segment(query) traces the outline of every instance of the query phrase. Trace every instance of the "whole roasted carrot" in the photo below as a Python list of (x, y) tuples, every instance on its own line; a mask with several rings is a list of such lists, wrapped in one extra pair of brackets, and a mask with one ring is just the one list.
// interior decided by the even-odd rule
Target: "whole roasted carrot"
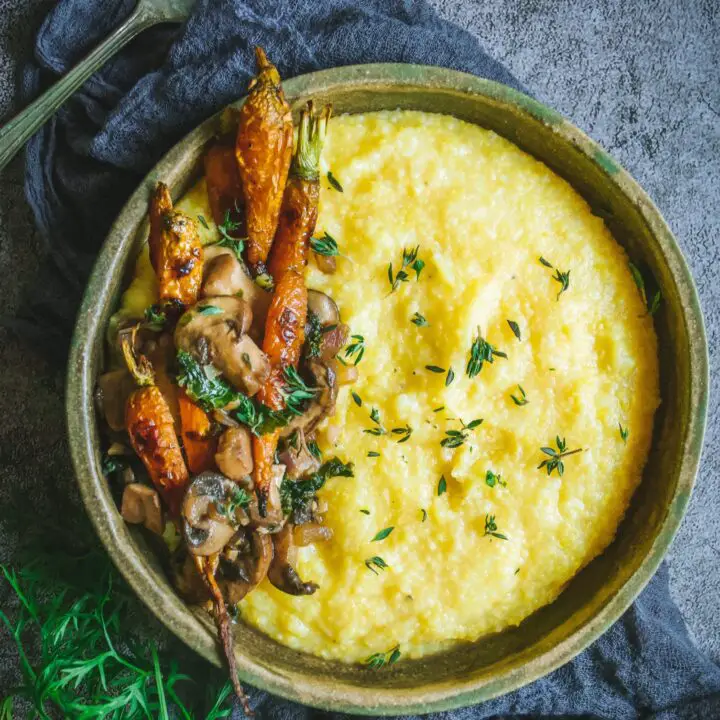
[[(307, 292), (303, 275), (291, 269), (276, 281), (275, 292), (267, 316), (263, 349), (271, 364), (271, 374), (256, 396), (260, 401), (276, 411), (285, 408), (284, 389), (284, 368), (297, 366), (304, 341), (304, 331), (307, 314)], [(253, 456), (254, 462), (253, 477), (261, 514), (266, 516), (276, 448), (279, 436), (279, 430), (253, 439)]]
[(130, 335), (124, 333), (121, 338), (121, 346), (128, 368), (139, 386), (128, 398), (126, 408), (126, 427), (132, 447), (144, 464), (153, 483), (167, 504), (172, 516), (178, 516), (189, 477), (188, 470), (182, 455), (171, 412), (165, 399), (158, 387), (154, 383), (154, 373), (149, 361), (143, 356), (135, 357), (134, 342), (137, 326)]
[(217, 450), (217, 438), (211, 435), (211, 422), (204, 410), (194, 403), (188, 396), (185, 391), (181, 389), (178, 394), (178, 400), (181, 423), (181, 434), (188, 466), (192, 473), (197, 474), (213, 468), (215, 466), (214, 457)]
[(281, 202), (286, 183), (292, 152), (293, 125), (291, 113), (280, 85), (280, 79), (277, 69), (268, 60), (262, 48), (256, 47), (258, 74), (250, 83), (248, 96), (241, 110), (235, 149), (245, 202), (248, 241), (247, 252), (248, 263), (256, 275), (265, 272), (265, 264), (276, 230)]
[(290, 269), (302, 273), (307, 263), (308, 245), (315, 228), (318, 212), (319, 186), (319, 162), (326, 134), (327, 124), (332, 110), (331, 106), (326, 106), (318, 117), (314, 115), (314, 108), (311, 100), (301, 114), (297, 146), (290, 169), (281, 207), (278, 226), (268, 262), (268, 270), (277, 283), (282, 274)]
[[(212, 210), (213, 219), (218, 226), (225, 221), (226, 213), (230, 212), (233, 222), (237, 222), (236, 208), (241, 207), (243, 202), (243, 192), (234, 148), (231, 144), (217, 143), (209, 148), (204, 157), (204, 165), (206, 178), (208, 199)], [(237, 228), (237, 237), (244, 237), (244, 217), (243, 228)]]
[(189, 216), (174, 210), (168, 188), (164, 183), (159, 182), (151, 199), (149, 212), (150, 228), (149, 241), (150, 259), (157, 276), (161, 303), (169, 302), (185, 306), (193, 304), (196, 300), (202, 282), (203, 252), (195, 223)]

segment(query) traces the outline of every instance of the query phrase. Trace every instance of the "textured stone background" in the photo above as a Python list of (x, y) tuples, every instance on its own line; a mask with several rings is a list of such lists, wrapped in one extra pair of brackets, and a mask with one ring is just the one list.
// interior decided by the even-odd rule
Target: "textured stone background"
[[(679, 239), (697, 281), (707, 319), (713, 385), (720, 371), (720, 243), (720, 74), (720, 5), (714, 0), (658, 0), (642, 2), (610, 0), (430, 0), (442, 15), (471, 30), (539, 99), (559, 110), (604, 146), (637, 178), (658, 204)], [(32, 502), (47, 504), (48, 488), (73, 494), (72, 478), (64, 437), (63, 380), (42, 358), (30, 353), (0, 328), (0, 507), (22, 478)], [(716, 510), (720, 496), (720, 417), (712, 401), (706, 446), (697, 488), (687, 517), (670, 554), (672, 591), (699, 646), (720, 662), (720, 516)], [(0, 314), (14, 314), (30, 278), (36, 270), (42, 245), (23, 197), (23, 161), (18, 157), (0, 177)], [(0, 0), (0, 122), (18, 110), (17, 73), (31, 52), (35, 29), (53, 2), (49, 0)], [(0, 646), (0, 691), (8, 679), (7, 647)], [(0, 538), (0, 562), (10, 556), (15, 538)]]

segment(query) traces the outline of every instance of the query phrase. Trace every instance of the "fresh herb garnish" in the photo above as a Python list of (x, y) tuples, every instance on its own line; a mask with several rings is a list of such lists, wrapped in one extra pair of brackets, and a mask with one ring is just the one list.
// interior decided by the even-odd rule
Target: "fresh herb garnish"
[(508, 486), (506, 482), (502, 480), (502, 477), (500, 473), (496, 474), (491, 470), (489, 468), (486, 473), (485, 482), (490, 488), (495, 487), (496, 484), (504, 487)]
[(145, 309), (143, 327), (155, 331), (161, 331), (164, 329), (167, 319), (167, 315), (164, 309), (161, 305), (154, 304)]
[(370, 451), (367, 453), (367, 457), (374, 458), (379, 457), (381, 456), (379, 452), (374, 451)]
[(310, 453), (315, 459), (320, 460), (322, 457), (322, 452), (318, 444), (315, 440), (311, 440), (306, 443), (307, 448)]
[(427, 519), (428, 515), (427, 511), (423, 508), (422, 510), (421, 508), (421, 522), (423, 522), (424, 523)]
[(330, 234), (325, 231), (322, 238), (312, 237), (310, 240), (310, 247), (316, 254), (330, 257), (335, 256), (339, 256), (340, 254), (337, 242)]
[[(236, 221), (232, 219), (230, 210), (226, 210), (223, 222), (217, 226), (221, 235), (221, 239), (211, 244), (230, 249), (234, 254), (238, 260), (242, 261), (242, 253), (244, 249), (244, 239), (233, 237), (231, 233), (239, 229), (242, 225), (242, 221)], [(237, 206), (235, 210), (239, 215)], [(203, 223), (207, 228), (207, 222)]]
[(396, 441), (399, 444), (406, 442), (410, 437), (413, 431), (411, 427), (407, 423), (405, 427), (391, 429), (392, 434), (403, 436)]
[(467, 440), (470, 431), (481, 425), (484, 419), (475, 419), (466, 425), (462, 420), (460, 420), (463, 430), (448, 430), (444, 432), (446, 436), (440, 443), (442, 447), (446, 447), (452, 449), (459, 447)]
[(370, 542), (378, 542), (383, 540), (387, 538), (394, 530), (394, 526), (390, 526), (383, 529), (376, 534)]
[(467, 364), (466, 371), (468, 377), (473, 378), (479, 374), (482, 369), (485, 362), (493, 363), (495, 357), (507, 358), (507, 354), (498, 350), (484, 339), (481, 335), (479, 326), (478, 332), (472, 343), (470, 351), (470, 357)]
[(297, 481), (289, 480), (286, 475), (283, 479), (280, 486), (280, 494), (282, 509), (285, 514), (301, 510), (310, 502), (329, 479), (335, 477), (354, 477), (354, 463), (345, 463), (335, 457), (327, 461), (314, 473), (307, 479)]
[(370, 511), (369, 510), (365, 508), (361, 508), (359, 511), (364, 514), (369, 516), (370, 515)]
[(365, 346), (365, 340), (363, 336), (359, 335), (352, 335), (351, 338), (354, 341), (344, 350), (344, 356), (347, 361), (353, 360), (353, 365), (356, 366), (362, 359), (364, 355), (366, 347)]
[(198, 315), (208, 316), (217, 315), (223, 313), (222, 309), (216, 306), (212, 305), (206, 305), (197, 309)]
[(514, 403), (518, 406), (523, 406), (529, 403), (529, 400), (527, 400), (526, 392), (524, 390), (521, 385), (517, 385), (519, 392), (519, 397), (513, 394), (510, 395), (510, 396)]
[(374, 556), (365, 560), (365, 564), (368, 569), (378, 576), (379, 572), (374, 568), (377, 568), (381, 571), (389, 567), (381, 557), (378, 556)]
[(289, 366), (284, 369), (285, 386), (281, 389), (285, 402), (286, 408), (286, 412), (292, 415), (301, 415), (304, 409), (304, 405), (306, 401), (313, 399), (318, 390), (317, 388), (311, 388), (307, 386), (294, 367)]
[(630, 261), (628, 265), (636, 285), (641, 295), (642, 300), (650, 315), (654, 315), (658, 309), (662, 298), (661, 293), (659, 290), (654, 294), (652, 300), (648, 301), (645, 282), (640, 270)]
[(124, 470), (128, 465), (127, 457), (119, 455), (106, 455), (103, 458), (101, 464), (101, 470), (104, 476), (108, 476), (116, 472)]
[(405, 268), (409, 267), (416, 272), (416, 280), (419, 280), (420, 274), (425, 265), (424, 261), (418, 258), (419, 245), (410, 250), (403, 249), (402, 267), (394, 277), (392, 262), (388, 267), (388, 277), (391, 287), (391, 292), (394, 292), (401, 283), (409, 281), (409, 274)]
[(537, 469), (546, 468), (549, 476), (555, 469), (561, 477), (564, 473), (564, 464), (562, 458), (581, 452), (582, 448), (569, 451), (566, 448), (566, 441), (558, 435), (556, 438), (557, 451), (551, 447), (542, 447), (540, 451), (549, 456), (549, 459), (545, 459), (539, 464)]
[(484, 536), (491, 536), (503, 540), (508, 540), (507, 536), (501, 533), (497, 532), (498, 529), (495, 520), (495, 516), (493, 515), (486, 514), (485, 519), (485, 523)]
[(426, 327), (430, 325), (424, 316), (418, 312), (415, 312), (411, 320), (412, 323), (419, 327)]
[(355, 391), (351, 391), (351, 395), (353, 400), (358, 407), (362, 407), (362, 400), (360, 396)]
[(197, 403), (203, 410), (208, 411), (226, 406), (238, 395), (235, 390), (224, 380), (220, 377), (215, 375), (211, 376), (206, 373), (205, 368), (188, 353), (182, 350), (177, 351), (177, 362), (179, 370), (177, 377), (178, 385), (185, 389), (190, 399)]
[(445, 406), (440, 406), (436, 408), (432, 411), (435, 413), (439, 412), (445, 409)]
[(445, 373), (445, 369), (441, 367), (433, 365), (426, 365), (425, 368), (429, 371), (437, 374), (441, 374)]
[(622, 426), (622, 424), (618, 423), (620, 435), (622, 440), (626, 445), (629, 435), (629, 429)]
[(521, 332), (518, 323), (512, 320), (506, 320), (509, 326), (513, 333), (520, 342), (521, 340)]
[(441, 475), (437, 488), (437, 495), (440, 496), (444, 494), (447, 490), (447, 483), (444, 475)]
[(327, 176), (328, 181), (332, 188), (341, 193), (344, 192), (343, 188), (339, 181), (337, 180), (331, 171), (328, 171)]
[(246, 507), (250, 504), (251, 497), (244, 489), (237, 485), (234, 485), (231, 492), (231, 495), (227, 502), (216, 505), (216, 509), (219, 514), (227, 518), (233, 523), (237, 509)]
[(455, 378), (455, 373), (452, 367), (450, 367), (447, 373), (445, 384), (446, 387), (450, 385), (452, 383)]
[(378, 427), (363, 430), (363, 432), (369, 434), (377, 436), (383, 435), (387, 433), (387, 432), (381, 423), (379, 411), (376, 407), (371, 409), (370, 417), (371, 421), (375, 423)]
[(563, 272), (553, 266), (551, 263), (541, 256), (539, 259), (540, 263), (547, 267), (555, 270), (555, 274), (551, 278), (561, 284), (561, 288), (556, 298), (559, 302), (559, 298), (562, 293), (568, 290), (570, 279), (570, 270)]
[(319, 357), (321, 352), (323, 329), (319, 316), (311, 310), (308, 310), (305, 328), (305, 333), (304, 354), (306, 358), (311, 359)]
[(200, 213), (197, 217), (202, 226), (209, 230), (209, 226), (207, 221), (205, 217), (201, 214)]
[(386, 652), (382, 653), (375, 653), (366, 659), (365, 664), (374, 669), (378, 669), (383, 667), (386, 665), (392, 665), (400, 658), (401, 654), (398, 646), (397, 646)]

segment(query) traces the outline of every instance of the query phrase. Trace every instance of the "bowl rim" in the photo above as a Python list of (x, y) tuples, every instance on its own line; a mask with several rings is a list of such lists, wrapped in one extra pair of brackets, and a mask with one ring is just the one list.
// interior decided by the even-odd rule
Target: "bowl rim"
[[(688, 340), (690, 387), (683, 390), (688, 394), (690, 410), (676, 487), (655, 539), (637, 569), (608, 601), (566, 638), (517, 667), (499, 672), (492, 680), (472, 678), (431, 688), (369, 688), (288, 676), (242, 655), (238, 655), (239, 674), (244, 682), (290, 700), (318, 708), (358, 714), (394, 715), (436, 712), (468, 706), (502, 695), (540, 678), (571, 660), (617, 621), (653, 576), (671, 543), (686, 511), (701, 455), (708, 402), (708, 349), (700, 302), (688, 266), (673, 235), (658, 209), (639, 185), (609, 154), (560, 114), (528, 96), (503, 84), (446, 68), (395, 63), (381, 63), (333, 68), (299, 76), (283, 82), (287, 97), (314, 94), (347, 85), (389, 86), (458, 91), (467, 95), (479, 95), (551, 128), (595, 164), (621, 192), (632, 199), (661, 249), (676, 285)], [(181, 149), (216, 121), (216, 114), (195, 128), (168, 151), (134, 191), (113, 224), (101, 248), (86, 287), (71, 342), (66, 385), (66, 416), (71, 456), (83, 503), (109, 556), (137, 595), (168, 629), (212, 663), (219, 664), (218, 648), (200, 633), (198, 621), (187, 612), (173, 614), (165, 593), (141, 558), (141, 551), (133, 544), (109, 492), (98, 463), (94, 443), (94, 420), (91, 400), (94, 384), (93, 353), (87, 350), (88, 340), (104, 336), (95, 307), (109, 302), (108, 279), (118, 274), (128, 261), (119, 261), (124, 248), (132, 242), (127, 231), (136, 199), (163, 169), (178, 161)]]

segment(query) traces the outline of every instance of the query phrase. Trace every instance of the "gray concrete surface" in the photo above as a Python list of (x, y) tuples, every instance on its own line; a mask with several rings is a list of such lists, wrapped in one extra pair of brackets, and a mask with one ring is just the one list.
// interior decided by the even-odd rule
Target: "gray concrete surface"
[[(713, 385), (720, 371), (720, 212), (720, 74), (720, 5), (714, 0), (660, 0), (643, 2), (604, 0), (431, 0), (440, 14), (471, 30), (538, 98), (562, 112), (615, 155), (652, 195), (680, 240), (698, 284), (708, 324)], [(60, 485), (72, 493), (71, 473), (65, 447), (61, 377), (41, 358), (30, 353), (0, 329), (0, 449), (0, 507), (21, 476), (32, 478), (34, 501), (43, 502), (44, 488)], [(711, 401), (707, 441), (698, 484), (687, 518), (670, 553), (672, 591), (699, 646), (720, 662), (720, 464), (720, 417)], [(14, 314), (38, 262), (41, 244), (24, 201), (22, 160), (16, 159), (0, 178), (0, 313)], [(34, 31), (52, 2), (48, 0), (0, 0), (0, 122), (17, 111), (16, 73), (31, 52)], [(14, 538), (0, 538), (0, 562), (11, 555)], [(0, 669), (7, 648), (0, 647)], [(8, 448), (23, 448), (22, 457)]]

